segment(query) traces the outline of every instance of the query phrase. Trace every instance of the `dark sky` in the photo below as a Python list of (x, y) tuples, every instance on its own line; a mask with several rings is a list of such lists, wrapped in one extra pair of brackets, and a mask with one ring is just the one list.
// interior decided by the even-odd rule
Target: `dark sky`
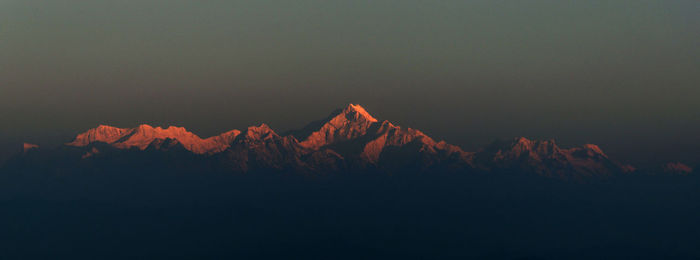
[(423, 130), (430, 135), (473, 150), (497, 138), (523, 137), (554, 138), (565, 144), (596, 143), (624, 160), (700, 156), (700, 2), (696, 0), (538, 1), (420, 1), (412, 0), (390, 1), (288, 1), (152, 1), (71, 1), (1, 0), (0, 11), (0, 146), (22, 141), (54, 144), (101, 123), (130, 128), (141, 123), (183, 126), (204, 136), (265, 121), (279, 132), (301, 126), (351, 102), (363, 105), (376, 117)]

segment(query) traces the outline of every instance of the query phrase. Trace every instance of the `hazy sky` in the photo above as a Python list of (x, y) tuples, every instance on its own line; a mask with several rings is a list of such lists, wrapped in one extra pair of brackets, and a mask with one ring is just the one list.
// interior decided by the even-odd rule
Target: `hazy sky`
[(279, 132), (301, 126), (351, 102), (363, 105), (376, 117), (423, 130), (434, 137), (472, 149), (498, 138), (521, 136), (557, 139), (566, 144), (597, 143), (613, 154), (635, 151), (639, 158), (671, 153), (700, 156), (700, 0), (534, 1), (420, 1), (412, 0), (390, 1), (288, 1), (149, 1), (70, 1), (0, 0), (0, 145), (25, 140), (31, 142), (56, 142), (101, 123), (130, 128), (141, 123), (183, 126), (204, 136), (265, 121)]

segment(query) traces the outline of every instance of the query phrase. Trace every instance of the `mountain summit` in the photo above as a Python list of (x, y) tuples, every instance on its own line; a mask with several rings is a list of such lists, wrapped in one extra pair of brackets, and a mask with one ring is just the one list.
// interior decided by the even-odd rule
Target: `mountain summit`
[(339, 110), (331, 114), (327, 119), (313, 123), (305, 128), (307, 132), (311, 131), (310, 133), (302, 135), (302, 140), (301, 145), (307, 148), (314, 149), (340, 142), (351, 140), (363, 135), (367, 134), (368, 129), (374, 124), (379, 121), (369, 114), (361, 105), (349, 104), (345, 109)]

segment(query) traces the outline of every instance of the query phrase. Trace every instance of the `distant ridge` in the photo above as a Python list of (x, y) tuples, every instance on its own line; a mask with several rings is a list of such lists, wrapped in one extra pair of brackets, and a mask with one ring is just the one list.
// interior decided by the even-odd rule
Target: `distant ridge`
[(134, 128), (119, 128), (103, 125), (97, 127), (80, 134), (72, 142), (65, 144), (69, 146), (84, 147), (97, 142), (111, 144), (116, 148), (125, 149), (136, 148), (143, 150), (150, 146), (154, 142), (159, 140), (172, 139), (177, 141), (186, 149), (196, 154), (215, 153), (223, 151), (228, 147), (228, 143), (238, 135), (241, 131), (233, 130), (214, 137), (203, 139), (181, 127), (171, 126), (165, 129), (158, 127), (153, 127), (147, 124), (143, 124)]
[[(552, 140), (531, 140), (521, 137), (508, 141), (496, 142), (476, 152), (466, 152), (457, 146), (433, 139), (419, 130), (395, 125), (386, 120), (380, 121), (360, 105), (350, 104), (345, 107), (334, 111), (328, 117), (311, 123), (302, 129), (281, 135), (265, 124), (249, 127), (242, 131), (234, 129), (212, 137), (202, 138), (182, 127), (171, 126), (164, 128), (143, 124), (133, 128), (124, 128), (102, 125), (79, 134), (64, 147), (74, 147), (75, 157), (82, 161), (98, 158), (109, 161), (119, 151), (130, 154), (133, 159), (120, 161), (125, 163), (144, 160), (144, 156), (157, 152), (174, 156), (197, 156), (208, 165), (224, 171), (245, 172), (260, 170), (270, 170), (315, 173), (368, 169), (391, 171), (445, 169), (462, 171), (497, 172), (526, 172), (542, 176), (567, 179), (580, 179), (592, 177), (604, 177), (632, 172), (635, 168), (612, 160), (597, 145), (589, 144), (568, 149), (561, 148)], [(38, 148), (29, 145), (25, 150)]]

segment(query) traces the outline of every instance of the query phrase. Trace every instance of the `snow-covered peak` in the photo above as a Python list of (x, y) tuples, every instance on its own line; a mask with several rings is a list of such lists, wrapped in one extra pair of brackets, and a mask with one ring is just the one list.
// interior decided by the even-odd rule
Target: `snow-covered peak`
[(73, 141), (66, 145), (73, 146), (82, 147), (99, 142), (109, 144), (116, 148), (123, 149), (127, 149), (136, 148), (142, 150), (147, 148), (156, 141), (162, 141), (167, 139), (171, 139), (176, 141), (190, 151), (199, 154), (218, 152), (227, 148), (230, 142), (240, 131), (236, 130), (225, 133), (220, 136), (204, 139), (188, 131), (184, 127), (169, 126), (168, 128), (156, 127), (146, 124), (142, 124), (134, 128), (119, 128), (105, 125), (101, 125), (78, 135)]
[(344, 109), (338, 110), (328, 118), (325, 122), (321, 122), (320, 128), (314, 129), (306, 138), (302, 140), (301, 145), (307, 148), (316, 149), (328, 145), (340, 142), (348, 141), (367, 134), (368, 130), (373, 124), (379, 121), (370, 115), (361, 105), (350, 104)]
[(346, 116), (346, 118), (351, 119), (359, 120), (360, 119), (366, 120), (372, 122), (377, 122), (378, 120), (371, 115), (361, 106), (357, 104), (350, 104), (344, 109), (342, 114)]
[(131, 129), (126, 129), (114, 127), (106, 125), (100, 125), (97, 127), (89, 130), (76, 136), (73, 142), (66, 144), (72, 146), (85, 146), (94, 142), (113, 143), (134, 131)]

